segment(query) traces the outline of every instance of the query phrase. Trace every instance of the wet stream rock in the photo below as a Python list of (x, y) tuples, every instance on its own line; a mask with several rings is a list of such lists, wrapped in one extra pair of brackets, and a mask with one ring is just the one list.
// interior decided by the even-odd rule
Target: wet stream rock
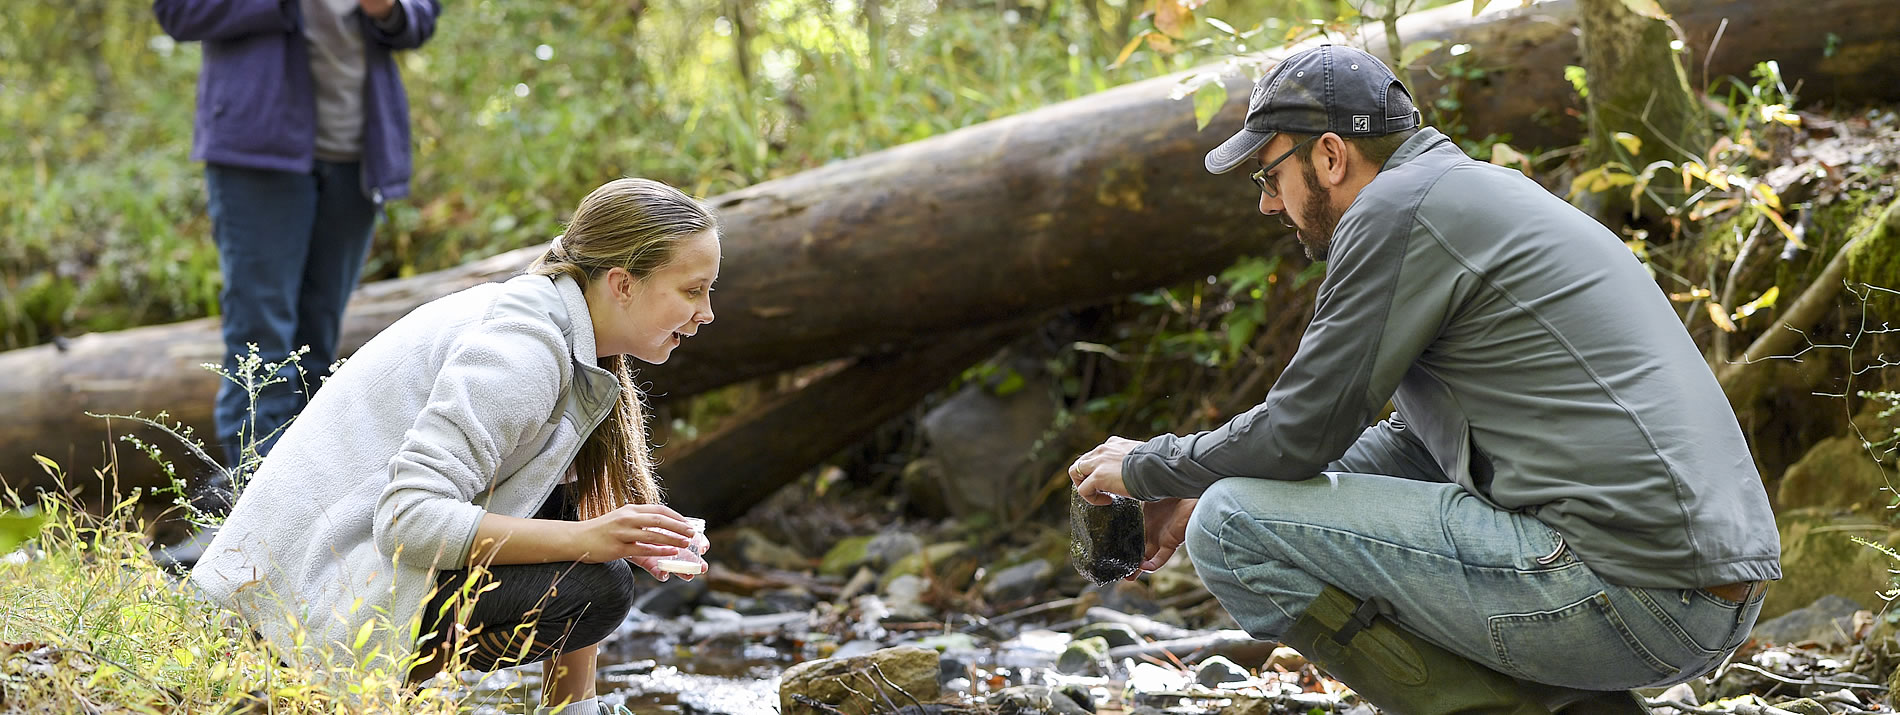
[(1098, 585), (1110, 584), (1135, 572), (1140, 566), (1144, 549), (1144, 526), (1140, 503), (1131, 499), (1117, 498), (1114, 503), (1103, 506), (1090, 505), (1075, 492), (1070, 491), (1071, 555), (1077, 571)]
[(824, 712), (805, 703), (815, 701), (849, 713), (883, 712), (889, 709), (885, 701), (904, 705), (931, 702), (939, 698), (939, 656), (935, 650), (913, 646), (898, 646), (851, 658), (814, 660), (796, 664), (784, 672), (780, 689), (780, 712), (786, 715), (817, 715)]
[(1026, 685), (1009, 688), (993, 694), (988, 700), (989, 704), (995, 707), (998, 715), (1090, 715), (1096, 712), (1092, 698), (1086, 689), (1073, 685), (1058, 689), (1036, 685)]

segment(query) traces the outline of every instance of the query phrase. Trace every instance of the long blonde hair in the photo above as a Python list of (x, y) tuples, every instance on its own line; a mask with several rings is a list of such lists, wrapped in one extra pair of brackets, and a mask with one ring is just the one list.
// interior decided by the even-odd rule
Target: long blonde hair
[[(565, 232), (525, 272), (545, 276), (568, 275), (583, 287), (615, 266), (623, 268), (637, 278), (645, 278), (671, 261), (681, 241), (711, 230), (718, 237), (718, 220), (704, 205), (673, 187), (648, 179), (622, 178), (600, 186), (581, 201)], [(660, 503), (662, 494), (654, 474), (645, 423), (645, 405), (632, 377), (631, 357), (616, 355), (600, 358), (597, 365), (616, 375), (621, 387), (614, 413), (587, 438), (573, 466), (576, 477), (573, 496), (580, 519), (590, 519), (631, 503)]]

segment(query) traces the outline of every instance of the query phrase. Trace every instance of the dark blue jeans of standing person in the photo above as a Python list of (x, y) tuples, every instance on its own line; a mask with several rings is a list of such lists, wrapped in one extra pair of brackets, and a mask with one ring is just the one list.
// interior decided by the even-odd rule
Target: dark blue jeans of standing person
[[(262, 365), (280, 363), (300, 347), (309, 347), (298, 363), (280, 369), (281, 382), (263, 388), (253, 399), (250, 389), (227, 380), (220, 385), (214, 412), (218, 439), (232, 468), (239, 465), (245, 444), (254, 441), (260, 455), (267, 452), (285, 425), (301, 410), (335, 361), (343, 309), (361, 274), (378, 207), (361, 190), (359, 164), (318, 161), (308, 174), (207, 164), (208, 206), (224, 282), (221, 297), (224, 370), (236, 376), (240, 360), (254, 343)], [(262, 383), (270, 376), (259, 374), (253, 380)]]

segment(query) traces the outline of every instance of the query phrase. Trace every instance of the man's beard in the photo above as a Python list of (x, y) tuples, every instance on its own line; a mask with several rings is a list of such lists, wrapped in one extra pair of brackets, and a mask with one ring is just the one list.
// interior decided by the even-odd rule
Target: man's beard
[(1299, 210), (1299, 227), (1297, 236), (1310, 260), (1323, 262), (1327, 260), (1332, 239), (1343, 212), (1332, 207), (1330, 188), (1321, 186), (1314, 168), (1309, 164), (1302, 166), (1302, 180), (1306, 182), (1306, 198)]

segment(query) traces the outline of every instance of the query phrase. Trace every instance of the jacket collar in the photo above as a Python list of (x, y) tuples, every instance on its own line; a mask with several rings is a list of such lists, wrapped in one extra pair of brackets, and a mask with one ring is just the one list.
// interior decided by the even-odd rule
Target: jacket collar
[(1432, 127), (1422, 127), (1411, 137), (1405, 141), (1383, 166), (1381, 170), (1389, 170), (1416, 159), (1440, 144), (1450, 142), (1449, 137)]

